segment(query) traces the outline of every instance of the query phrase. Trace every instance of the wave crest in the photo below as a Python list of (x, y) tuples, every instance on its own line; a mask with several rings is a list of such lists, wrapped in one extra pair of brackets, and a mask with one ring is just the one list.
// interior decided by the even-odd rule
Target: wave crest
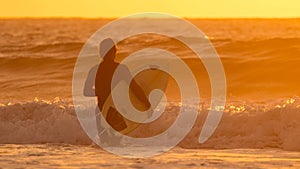
[[(297, 97), (294, 98), (266, 102), (265, 104), (258, 103), (232, 102), (227, 104), (222, 120), (215, 133), (206, 143), (202, 144), (197, 143), (198, 137), (209, 108), (203, 104), (196, 123), (191, 131), (188, 135), (178, 146), (185, 148), (277, 148), (300, 151), (300, 145), (298, 144), (300, 139), (300, 99)], [(74, 106), (69, 102), (65, 102), (58, 99), (51, 101), (41, 101), (37, 100), (24, 103), (15, 103), (1, 104), (0, 111), (0, 143), (56, 143), (79, 144), (91, 144), (90, 140), (81, 128), (74, 111)], [(166, 109), (167, 119), (173, 119), (181, 104), (176, 103), (172, 103)], [(157, 134), (156, 130), (161, 130), (161, 128), (167, 127), (168, 123), (163, 123), (158, 126), (149, 125), (149, 127), (144, 128), (143, 132), (149, 134)]]

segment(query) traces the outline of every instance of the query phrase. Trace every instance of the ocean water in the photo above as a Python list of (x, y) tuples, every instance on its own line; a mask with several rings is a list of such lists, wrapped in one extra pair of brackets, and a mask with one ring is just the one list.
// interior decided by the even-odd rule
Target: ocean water
[[(175, 46), (164, 37), (149, 35), (131, 38), (119, 44), (117, 60), (121, 60), (125, 56), (132, 51), (146, 46), (163, 47), (175, 52), (194, 70), (201, 94), (201, 110), (192, 131), (188, 135), (178, 146), (184, 150), (192, 149), (196, 151), (204, 148), (219, 149), (229, 149), (252, 148), (257, 152), (261, 149), (275, 149), (293, 151), (300, 151), (300, 81), (298, 77), (300, 73), (300, 19), (195, 19), (190, 21), (205, 33), (207, 39), (211, 40), (217, 51), (223, 64), (226, 76), (227, 86), (227, 100), (223, 117), (219, 126), (213, 136), (204, 145), (196, 142), (209, 108), (211, 90), (206, 72), (189, 50)], [(0, 26), (0, 97), (0, 143), (5, 144), (31, 144), (58, 143), (62, 145), (91, 145), (91, 141), (83, 131), (77, 119), (72, 100), (72, 75), (77, 57), (86, 40), (98, 29), (110, 21), (106, 19), (0, 19)], [(171, 101), (166, 108), (167, 117), (171, 119), (175, 117), (181, 105), (178, 99), (177, 87), (172, 82), (169, 86), (169, 96)], [(166, 126), (150, 126), (147, 132), (151, 134), (155, 129), (159, 131)], [(187, 37), (180, 37), (193, 40), (193, 35)], [(184, 29), (178, 26), (169, 29)], [(125, 25), (119, 29), (127, 29)]]
[(59, 144), (34, 144), (18, 145), (13, 144), (9, 145), (0, 145), (0, 152), (1, 158), (0, 165), (4, 168), (110, 168), (116, 169), (121, 168), (141, 169), (140, 168), (150, 169), (163, 168), (169, 168), (173, 169), (178, 168), (207, 168), (211, 169), (220, 168), (283, 168), (296, 169), (300, 167), (299, 152), (294, 152), (272, 149), (268, 149), (263, 151), (258, 149), (240, 149), (220, 150), (204, 149), (200, 150), (194, 149), (188, 149), (176, 148), (165, 154), (149, 158), (137, 158), (133, 159), (129, 158), (124, 158), (110, 154), (100, 149), (93, 146), (79, 146)]
[[(223, 20), (191, 20), (192, 23), (202, 30), (211, 41), (219, 54), (223, 64), (226, 75), (227, 85), (227, 95), (229, 99), (238, 100), (262, 100), (290, 98), (299, 95), (300, 88), (298, 87), (300, 82), (297, 78), (299, 71), (297, 68), (299, 64), (300, 25), (298, 19), (288, 19), (284, 20), (276, 19), (271, 19), (267, 20), (261, 19), (248, 19), (244, 20), (240, 19), (234, 20), (227, 19)], [(0, 57), (1, 97), (0, 99), (1, 103), (28, 101), (32, 100), (36, 97), (42, 99), (50, 100), (59, 97), (65, 99), (71, 99), (72, 74), (77, 57), (86, 40), (97, 30), (111, 20), (58, 19), (1, 19)], [(190, 51), (165, 43), (165, 39), (154, 36), (155, 37), (135, 37), (119, 45), (119, 54), (118, 59), (136, 49), (147, 45), (154, 47), (161, 46), (174, 51), (186, 60), (193, 62), (193, 58)], [(195, 78), (200, 78), (207, 73), (201, 69), (197, 73)], [(206, 97), (207, 87), (205, 83), (202, 91)], [(182, 38), (193, 39), (192, 35)], [(192, 65), (197, 71), (197, 65)], [(172, 29), (180, 29), (179, 25), (178, 27)], [(184, 27), (181, 31), (186, 31)]]

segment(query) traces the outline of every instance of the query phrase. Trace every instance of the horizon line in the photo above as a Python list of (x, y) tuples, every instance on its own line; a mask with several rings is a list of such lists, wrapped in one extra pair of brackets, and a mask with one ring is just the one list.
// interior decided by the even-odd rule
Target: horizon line
[[(100, 19), (105, 20), (112, 20), (120, 18), (123, 18), (121, 17), (88, 17), (70, 16), (0, 16), (0, 19), (77, 19), (96, 20)], [(210, 19), (215, 20), (222, 19), (226, 20), (227, 19), (300, 19), (300, 15), (299, 17), (181, 17), (179, 18), (186, 19)], [(168, 18), (159, 18), (143, 17), (139, 17), (134, 19), (170, 19)]]

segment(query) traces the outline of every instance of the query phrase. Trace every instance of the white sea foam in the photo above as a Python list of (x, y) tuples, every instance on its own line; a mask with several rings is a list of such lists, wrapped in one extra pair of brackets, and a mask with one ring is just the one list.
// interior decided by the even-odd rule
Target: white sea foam
[[(197, 142), (201, 128), (206, 117), (209, 108), (206, 102), (200, 105), (201, 111), (192, 130), (184, 140), (178, 145), (185, 148), (281, 148), (287, 150), (295, 150), (300, 151), (300, 147), (298, 140), (300, 140), (300, 98), (291, 98), (287, 99), (278, 100), (265, 104), (249, 102), (232, 102), (227, 104), (223, 117), (219, 126), (213, 136), (204, 145)], [(59, 100), (49, 101), (41, 101), (37, 100), (24, 103), (17, 103), (1, 104), (0, 111), (0, 143), (57, 143), (80, 144), (91, 144), (90, 140), (81, 128), (74, 111), (74, 106), (68, 102)], [(157, 134), (163, 131), (171, 125), (177, 116), (178, 110), (182, 104), (174, 102), (168, 104), (164, 114), (158, 119), (152, 123), (146, 124), (132, 133), (133, 137), (146, 137)]]

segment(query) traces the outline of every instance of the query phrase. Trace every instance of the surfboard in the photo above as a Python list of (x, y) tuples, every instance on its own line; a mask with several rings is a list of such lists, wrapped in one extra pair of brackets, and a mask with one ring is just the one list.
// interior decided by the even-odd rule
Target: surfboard
[[(102, 114), (104, 118), (101, 119), (101, 124), (106, 130), (110, 127), (119, 132), (123, 134), (128, 134), (142, 124), (130, 120), (122, 116), (117, 110), (114, 104), (111, 93), (110, 96), (106, 100), (103, 107)], [(146, 96), (149, 96), (150, 92), (155, 89), (158, 89), (165, 92), (168, 84), (169, 76), (166, 72), (160, 70), (155, 68), (144, 70), (136, 75), (134, 79), (136, 82), (142, 89)], [(129, 87), (129, 94), (130, 100), (133, 106), (140, 111), (145, 111), (148, 109), (145, 103), (138, 99), (133, 90)], [(155, 101), (151, 106), (152, 108), (158, 106), (158, 105), (164, 94), (160, 94), (162, 95), (157, 96)], [(149, 111), (150, 115), (154, 112)]]

